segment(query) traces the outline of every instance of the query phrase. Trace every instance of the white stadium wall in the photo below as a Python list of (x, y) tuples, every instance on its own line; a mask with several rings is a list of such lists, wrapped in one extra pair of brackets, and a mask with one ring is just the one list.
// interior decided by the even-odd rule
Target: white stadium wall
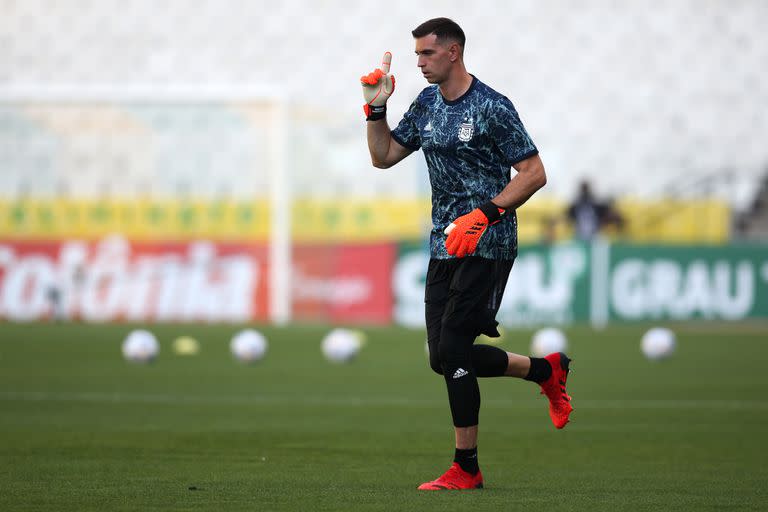
[[(365, 146), (358, 77), (378, 64), (382, 51), (391, 50), (398, 89), (389, 104), (393, 124), (425, 83), (416, 69), (410, 30), (429, 17), (450, 16), (461, 24), (469, 37), (465, 56), (471, 72), (511, 97), (541, 150), (550, 178), (547, 192), (558, 197), (569, 197), (582, 177), (594, 179), (598, 193), (655, 196), (665, 192), (721, 195), (739, 209), (749, 203), (756, 179), (768, 164), (768, 67), (768, 3), (761, 0), (683, 0), (668, 2), (589, 0), (571, 4), (554, 0), (482, 1), (471, 4), (455, 1), (389, 2), (386, 19), (365, 3), (340, 1), (241, 2), (228, 0), (172, 1), (90, 1), (0, 0), (0, 94), (32, 87), (157, 86), (264, 86), (279, 90), (300, 109), (291, 135), (293, 188), (296, 193), (417, 196), (425, 194), (426, 182), (420, 157), (387, 172), (372, 171)], [(52, 191), (52, 177), (40, 176), (30, 181), (28, 167), (8, 165), (0, 175), (0, 196)], [(89, 188), (79, 181), (109, 181), (109, 168), (100, 176), (64, 176), (69, 191)], [(189, 175), (157, 178), (196, 182), (194, 166)], [(0, 130), (16, 130), (1, 118)]]

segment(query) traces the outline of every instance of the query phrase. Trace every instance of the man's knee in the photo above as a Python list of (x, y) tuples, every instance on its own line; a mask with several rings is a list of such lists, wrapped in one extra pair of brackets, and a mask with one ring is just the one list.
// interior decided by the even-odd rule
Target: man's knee
[(463, 367), (467, 367), (471, 366), (471, 357), (470, 352), (471, 348), (471, 344), (462, 343), (459, 339), (448, 341), (444, 337), (439, 346), (439, 366), (441, 369), (441, 374), (452, 373), (456, 368)]
[(439, 349), (435, 346), (433, 349), (433, 345), (429, 345), (429, 364), (432, 370), (439, 375), (443, 374), (442, 364), (439, 355)]

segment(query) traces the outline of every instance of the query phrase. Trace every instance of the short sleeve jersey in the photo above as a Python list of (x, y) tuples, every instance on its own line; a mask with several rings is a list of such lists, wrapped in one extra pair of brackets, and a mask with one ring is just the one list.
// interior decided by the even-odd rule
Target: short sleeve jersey
[[(441, 259), (451, 258), (445, 248), (443, 231), (454, 219), (469, 212), (498, 195), (511, 179), (511, 166), (539, 153), (523, 125), (512, 102), (473, 76), (472, 84), (466, 93), (454, 101), (445, 100), (436, 85), (425, 88), (413, 102), (396, 128), (392, 132), (393, 139), (403, 146), (414, 151), (423, 149), (428, 169), (432, 192), (432, 219), (433, 227), (430, 238), (430, 253), (432, 258)], [(475, 255), (491, 259), (514, 259), (517, 252), (517, 219), (514, 211), (509, 211), (498, 224), (489, 227), (476, 249)]]

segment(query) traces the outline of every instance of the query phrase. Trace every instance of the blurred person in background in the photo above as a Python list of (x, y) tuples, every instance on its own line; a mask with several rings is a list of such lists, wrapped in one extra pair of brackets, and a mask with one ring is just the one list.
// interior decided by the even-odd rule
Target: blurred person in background
[(49, 308), (49, 316), (52, 320), (61, 321), (65, 319), (65, 312), (63, 306), (62, 291), (58, 283), (51, 282), (46, 286), (45, 293)]
[[(386, 53), (380, 68), (361, 78), (365, 100), (368, 148), (375, 168), (390, 168), (418, 149), (424, 149), (432, 190), (432, 228), (430, 240), (430, 260), (426, 276), (425, 306), (430, 365), (446, 382), (456, 441), (453, 466), (443, 475), (418, 487), (422, 490), (483, 488), (483, 477), (478, 465), (477, 446), (480, 400), (478, 377), (515, 376), (538, 383), (550, 401), (550, 416), (557, 429), (566, 425), (572, 408), (565, 387), (570, 359), (560, 352), (538, 359), (511, 353), (494, 346), (473, 344), (478, 334), (499, 337), (495, 318), (517, 251), (517, 222), (515, 210), (547, 182), (543, 164), (511, 101), (467, 72), (463, 60), (465, 36), (460, 26), (446, 18), (435, 18), (412, 30), (419, 68), (430, 85), (420, 93), (395, 129), (391, 131), (386, 119), (386, 101), (395, 89), (395, 78), (389, 73), (392, 54)], [(518, 171), (511, 179), (511, 167)]]
[(594, 196), (591, 185), (588, 181), (582, 181), (579, 186), (579, 191), (578, 195), (566, 210), (566, 218), (573, 225), (574, 235), (577, 239), (587, 241), (591, 240), (596, 236), (606, 227), (611, 226), (620, 231), (624, 224), (623, 218), (614, 207), (611, 201), (600, 202)]

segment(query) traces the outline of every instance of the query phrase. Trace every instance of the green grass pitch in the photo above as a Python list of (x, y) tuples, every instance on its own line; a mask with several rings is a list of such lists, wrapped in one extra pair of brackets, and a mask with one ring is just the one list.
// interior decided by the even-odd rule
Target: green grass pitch
[[(327, 327), (262, 328), (271, 343), (265, 361), (251, 366), (234, 363), (227, 346), (238, 326), (151, 326), (163, 346), (159, 358), (151, 365), (130, 365), (121, 359), (120, 341), (135, 325), (0, 325), (0, 511), (215, 510), (549, 511), (768, 510), (768, 330), (765, 325), (697, 324), (677, 325), (678, 349), (673, 359), (649, 363), (639, 353), (639, 339), (646, 326), (623, 326), (597, 331), (584, 327), (567, 329), (573, 366), (569, 387), (575, 409), (567, 428), (555, 431), (547, 414), (547, 403), (534, 384), (514, 379), (481, 379), (482, 401), (479, 457), (486, 481), (485, 490), (431, 493), (415, 491), (418, 484), (436, 477), (452, 463), (453, 437), (443, 380), (429, 371), (424, 351), (424, 332), (393, 328), (367, 329), (368, 343), (352, 365), (332, 365), (322, 358), (318, 344)], [(200, 355), (184, 357), (172, 353), (171, 340), (189, 334), (202, 342)], [(510, 331), (500, 346), (526, 354), (531, 331)]]

